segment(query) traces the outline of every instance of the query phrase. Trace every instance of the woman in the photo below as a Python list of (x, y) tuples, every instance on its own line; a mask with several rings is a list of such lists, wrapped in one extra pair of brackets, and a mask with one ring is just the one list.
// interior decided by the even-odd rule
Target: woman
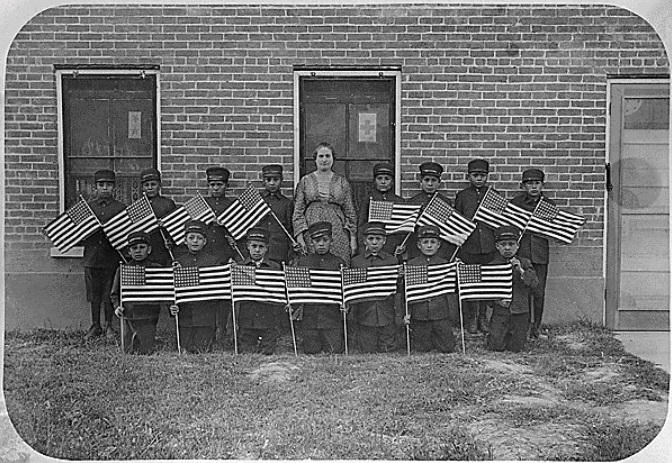
[(326, 220), (332, 224), (333, 236), (331, 252), (343, 259), (346, 263), (350, 263), (350, 257), (355, 254), (357, 249), (356, 226), (357, 220), (349, 183), (343, 176), (332, 171), (334, 160), (333, 147), (327, 143), (321, 143), (314, 151), (317, 170), (302, 177), (296, 188), (293, 224), (297, 241), (304, 251), (313, 253), (312, 244), (309, 237), (304, 237), (304, 233), (312, 223)]

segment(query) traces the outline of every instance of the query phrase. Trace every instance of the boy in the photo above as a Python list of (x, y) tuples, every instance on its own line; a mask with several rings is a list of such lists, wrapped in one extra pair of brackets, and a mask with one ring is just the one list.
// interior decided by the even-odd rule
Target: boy
[[(421, 183), (420, 181), (421, 191), (410, 198), (407, 202), (411, 204), (419, 204), (423, 209), (427, 206), (434, 194), (439, 190), (441, 183), (441, 176), (443, 172), (443, 168), (440, 164), (433, 162), (424, 162), (419, 166)], [(417, 242), (418, 239), (416, 230), (416, 235), (409, 238), (407, 246), (409, 259), (417, 257), (421, 255)], [(452, 243), (445, 242), (440, 247), (439, 256), (447, 260), (451, 258), (456, 248)], [(439, 192), (438, 195), (448, 203), (451, 204), (445, 195)]]
[[(301, 323), (304, 341), (304, 354), (315, 354), (320, 352), (343, 353), (344, 349), (344, 339), (342, 315), (338, 304), (304, 304), (295, 315), (295, 319), (301, 319)], [(308, 227), (307, 233), (313, 241), (315, 253), (301, 256), (298, 260), (297, 266), (306, 267), (313, 269), (338, 270), (346, 263), (339, 257), (330, 252), (332, 240), (332, 226), (330, 222), (322, 221), (313, 224)]]
[[(361, 353), (383, 353), (395, 350), (396, 344), (395, 339), (396, 327), (395, 322), (402, 319), (401, 312), (395, 313), (395, 296), (393, 295), (388, 298), (361, 302), (353, 305), (353, 316), (359, 325), (359, 344)], [(396, 265), (398, 259), (384, 250), (386, 240), (385, 225), (379, 222), (368, 222), (362, 227), (363, 231), (365, 251), (352, 259), (351, 264), (352, 268), (361, 268)]]
[[(455, 210), (467, 218), (472, 219), (488, 188), (487, 183), (489, 172), (489, 163), (483, 159), (475, 159), (468, 163), (467, 179), (471, 185), (457, 193), (455, 201)], [(480, 222), (476, 222), (476, 228), (461, 247), (458, 256), (465, 264), (486, 264), (492, 260), (496, 254), (493, 231)], [(466, 328), (469, 334), (477, 334), (479, 330), (484, 333), (487, 331), (486, 314), (486, 305), (480, 301), (465, 301), (463, 305)]]
[[(373, 168), (374, 187), (364, 199), (359, 208), (358, 223), (357, 229), (360, 230), (360, 245), (365, 246), (366, 235), (361, 231), (369, 219), (369, 208), (371, 200), (382, 201), (388, 201), (397, 204), (405, 203), (404, 199), (393, 192), (394, 182), (394, 167), (388, 163), (377, 163)], [(398, 257), (404, 250), (397, 249), (405, 237), (404, 233), (388, 235), (383, 250), (387, 253)]]
[[(454, 351), (456, 341), (452, 331), (451, 310), (456, 304), (456, 297), (451, 298), (447, 295), (442, 295), (418, 302), (409, 304), (409, 315), (405, 316), (404, 322), (411, 325), (415, 350), (422, 352), (428, 352), (435, 348), (442, 353), (449, 353)], [(438, 227), (431, 225), (419, 227), (417, 234), (418, 238), (416, 246), (422, 254), (408, 261), (408, 265), (425, 266), (448, 263), (448, 261), (437, 254), (442, 245)]]
[[(524, 233), (520, 242), (519, 256), (528, 258), (532, 263), (540, 283), (532, 292), (532, 318), (530, 332), (531, 338), (538, 338), (540, 334), (540, 326), (543, 314), (545, 302), (545, 290), (547, 278), (549, 259), (549, 244), (546, 238)], [(540, 169), (526, 169), (522, 175), (521, 188), (525, 191), (512, 199), (511, 203), (530, 211), (534, 210), (538, 202), (542, 199), (555, 206), (555, 202), (543, 195), (543, 191), (545, 175)], [(543, 335), (548, 334), (544, 331)]]
[[(252, 301), (237, 303), (236, 314), (241, 335), (240, 340), (241, 352), (261, 353), (267, 355), (273, 354), (276, 348), (279, 335), (280, 315), (284, 313), (283, 307), (274, 304)], [(280, 265), (268, 258), (270, 234), (267, 229), (260, 227), (253, 227), (248, 230), (246, 237), (246, 249), (249, 255), (241, 264), (258, 268), (273, 269), (280, 269)]]
[[(116, 308), (115, 313), (125, 325), (124, 336), (125, 352), (130, 353), (149, 354), (154, 350), (155, 334), (161, 308), (161, 303), (144, 303), (134, 302), (121, 305), (120, 294), (120, 269), (116, 273), (111, 293), (111, 300)], [(146, 267), (160, 267), (160, 265), (148, 259), (152, 251), (150, 234), (142, 232), (133, 232), (128, 237), (128, 249), (131, 259), (128, 265)]]
[[(114, 310), (110, 297), (110, 293), (115, 273), (121, 258), (118, 252), (112, 247), (103, 230), (99, 230), (83, 241), (84, 251), (84, 265), (87, 300), (90, 301), (92, 324), (84, 338), (87, 340), (103, 334), (103, 329), (100, 322), (100, 311), (102, 306), (105, 318), (105, 333), (107, 338), (114, 339), (117, 334), (112, 327)], [(125, 205), (114, 199), (114, 193), (116, 177), (114, 172), (110, 170), (99, 170), (94, 174), (94, 178), (97, 197), (87, 203), (102, 224), (124, 209)]]
[[(146, 169), (140, 173), (140, 181), (143, 192), (147, 197), (156, 217), (160, 219), (176, 208), (174, 201), (161, 195), (161, 173), (156, 169)], [(168, 249), (170, 243), (166, 243), (160, 229), (156, 229), (149, 234), (151, 251), (150, 256), (151, 260), (161, 265), (167, 266), (171, 265), (171, 258)], [(164, 232), (167, 238), (168, 234)]]
[(491, 302), (493, 310), (488, 334), (486, 338), (486, 347), (492, 350), (499, 351), (507, 350), (518, 353), (524, 346), (526, 341), (529, 323), (529, 302), (530, 288), (536, 287), (539, 282), (533, 266), (529, 259), (517, 256), (520, 231), (514, 226), (501, 226), (495, 232), (496, 247), (498, 254), (491, 263), (498, 264), (509, 262), (513, 265), (513, 292), (512, 299), (502, 300)]
[[(287, 231), (293, 236), (292, 219), (294, 208), (293, 202), (281, 193), (281, 186), (283, 179), (283, 166), (276, 164), (262, 166), (262, 177), (264, 189), (261, 193), (262, 198), (266, 202)], [(293, 248), (290, 242), (289, 237), (271, 214), (269, 214), (258, 224), (266, 228), (270, 234), (270, 240), (268, 244), (268, 253), (267, 258), (279, 264), (283, 262), (289, 263), (292, 256), (289, 251)]]
[[(198, 352), (208, 350), (215, 338), (216, 322), (217, 313), (223, 311), (223, 302), (214, 300), (182, 303), (179, 307), (173, 304), (170, 308), (171, 315), (179, 314), (179, 331), (181, 347), (190, 352)], [(176, 248), (175, 257), (180, 267), (202, 267), (218, 265), (224, 263), (205, 250), (208, 239), (207, 228), (203, 222), (196, 220), (190, 220), (185, 225), (185, 244)]]

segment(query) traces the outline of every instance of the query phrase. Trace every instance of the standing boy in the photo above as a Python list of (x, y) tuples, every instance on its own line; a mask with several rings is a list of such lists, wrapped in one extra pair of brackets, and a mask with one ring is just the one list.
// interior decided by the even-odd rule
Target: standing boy
[[(143, 192), (147, 197), (155, 215), (159, 220), (177, 207), (174, 201), (161, 195), (161, 175), (158, 170), (153, 168), (142, 171), (140, 175), (140, 179)], [(160, 228), (152, 231), (149, 235), (151, 251), (149, 259), (161, 265), (170, 265), (172, 260), (168, 249), (172, 244), (165, 241)], [(168, 234), (164, 232), (167, 238)]]
[[(449, 353), (454, 351), (456, 341), (452, 330), (451, 309), (457, 303), (447, 295), (441, 295), (418, 302), (409, 304), (409, 315), (405, 316), (404, 320), (406, 324), (410, 324), (413, 333), (414, 349), (420, 352), (429, 352), (434, 348), (443, 353)], [(408, 265), (425, 266), (448, 263), (448, 261), (437, 254), (442, 244), (438, 227), (430, 225), (420, 227), (417, 233), (418, 237), (417, 247), (422, 254), (408, 261)]]
[[(489, 173), (489, 162), (483, 159), (476, 159), (469, 162), (467, 176), (470, 185), (456, 194), (455, 210), (467, 218), (472, 219), (488, 188), (487, 182)], [(489, 262), (495, 257), (496, 253), (493, 231), (480, 222), (476, 222), (476, 228), (461, 247), (458, 256), (465, 264), (485, 264)], [(463, 305), (466, 327), (469, 334), (476, 334), (479, 330), (484, 333), (487, 331), (486, 312), (486, 305), (481, 301), (465, 301)]]
[[(280, 316), (285, 313), (282, 306), (256, 301), (247, 301), (237, 304), (236, 315), (240, 329), (241, 352), (261, 353), (267, 355), (273, 354), (276, 348), (279, 336)], [(246, 237), (246, 248), (249, 256), (240, 264), (260, 269), (280, 269), (280, 265), (268, 258), (270, 234), (267, 229), (260, 227), (253, 227), (248, 230)]]
[[(304, 343), (304, 354), (315, 354), (321, 352), (335, 353), (339, 354), (344, 352), (344, 336), (341, 309), (338, 304), (303, 304), (294, 318), (301, 320)], [(314, 244), (315, 253), (301, 256), (298, 260), (298, 266), (312, 269), (333, 270), (338, 270), (346, 263), (339, 257), (330, 252), (332, 240), (332, 226), (330, 222), (320, 221), (309, 226), (307, 232)]]
[[(116, 308), (115, 313), (124, 323), (124, 344), (126, 353), (150, 354), (154, 349), (155, 336), (162, 303), (152, 303), (128, 302), (121, 306), (120, 270), (117, 269), (111, 293), (111, 301)], [(147, 267), (162, 267), (157, 263), (149, 260), (148, 257), (152, 251), (150, 234), (142, 232), (134, 232), (128, 235), (128, 252), (131, 258), (128, 266)]]
[[(179, 305), (171, 305), (170, 310), (172, 316), (179, 314), (179, 332), (181, 346), (190, 352), (201, 352), (209, 349), (215, 338), (217, 312), (223, 312), (224, 301), (208, 300), (206, 301), (186, 302)], [(185, 225), (185, 244), (176, 248), (175, 257), (180, 267), (202, 267), (218, 265), (225, 263), (205, 251), (208, 232), (204, 223), (197, 220), (190, 220)]]
[[(283, 166), (276, 164), (262, 166), (262, 176), (264, 189), (260, 194), (287, 232), (293, 237), (292, 219), (294, 208), (293, 202), (281, 193), (281, 187), (283, 179)], [(267, 258), (279, 264), (283, 262), (289, 263), (292, 257), (291, 251), (293, 247), (287, 234), (278, 223), (274, 217), (270, 213), (258, 224), (266, 228), (270, 234), (270, 240), (268, 244), (268, 253)]]
[[(545, 303), (545, 290), (548, 271), (549, 257), (549, 246), (548, 239), (528, 233), (524, 233), (520, 242), (519, 255), (529, 259), (532, 263), (540, 283), (532, 292), (532, 301), (533, 305), (531, 314), (532, 318), (530, 332), (531, 338), (538, 338), (540, 334), (540, 329)], [(532, 168), (524, 171), (522, 175), (521, 188), (525, 191), (513, 199), (510, 203), (530, 211), (534, 210), (540, 200), (546, 201), (555, 206), (555, 202), (545, 196), (542, 191), (545, 177), (544, 172), (538, 169)]]
[[(356, 303), (352, 308), (354, 317), (359, 325), (358, 333), (361, 353), (383, 353), (395, 350), (396, 344), (395, 336), (396, 330), (395, 322), (402, 319), (401, 311), (395, 311), (395, 294), (383, 299), (373, 300)], [(378, 222), (369, 222), (362, 226), (365, 251), (352, 259), (351, 264), (352, 268), (363, 268), (397, 265), (397, 258), (383, 250), (386, 241), (385, 224)]]
[[(84, 265), (87, 300), (90, 300), (92, 324), (85, 337), (87, 340), (103, 334), (100, 319), (101, 305), (104, 312), (105, 322), (105, 333), (108, 338), (112, 339), (117, 335), (112, 326), (114, 309), (110, 299), (110, 293), (115, 273), (121, 259), (119, 254), (110, 243), (102, 229), (83, 240), (84, 252)], [(100, 170), (95, 173), (94, 178), (97, 197), (88, 203), (96, 217), (103, 224), (125, 208), (124, 204), (114, 199), (114, 193), (116, 177), (114, 172), (110, 170)]]
[(490, 264), (501, 264), (509, 262), (513, 265), (513, 286), (512, 299), (495, 301), (491, 303), (493, 310), (486, 342), (487, 348), (497, 351), (509, 350), (517, 353), (524, 347), (528, 334), (530, 308), (529, 304), (530, 288), (535, 288), (539, 282), (532, 263), (526, 258), (517, 256), (519, 245), (520, 231), (514, 226), (501, 226), (495, 232), (496, 247), (498, 254)]

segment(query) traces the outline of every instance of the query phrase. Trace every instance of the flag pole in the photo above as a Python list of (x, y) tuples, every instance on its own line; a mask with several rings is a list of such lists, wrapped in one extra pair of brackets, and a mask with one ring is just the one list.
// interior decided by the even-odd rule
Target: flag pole
[(179, 315), (175, 314), (176, 335), (176, 336), (178, 352), (178, 355), (181, 355), (181, 347), (179, 329)]
[[(293, 246), (296, 247), (298, 244), (277, 216), (275, 212), (271, 209), (270, 212), (272, 216), (290, 240)], [(269, 208), (270, 210), (270, 205)]]
[(461, 245), (458, 245), (452, 255), (449, 261), (449, 263), (452, 263), (456, 257), (458, 253), (461, 248)]
[[(125, 355), (124, 326), (124, 317), (122, 316), (123, 317), (118, 317), (120, 320), (120, 328), (121, 344), (122, 354)], [(123, 292), (121, 289), (121, 269), (119, 269), (120, 276), (119, 286), (120, 296), (120, 300), (119, 302), (121, 307), (123, 307)], [(119, 265), (122, 265), (121, 261)]]
[[(418, 217), (416, 220), (416, 224), (422, 217), (427, 206), (429, 206), (434, 199), (437, 195), (439, 191), (435, 191), (435, 192), (430, 199), (430, 200), (426, 205), (422, 206), (421, 207), (419, 211)], [(408, 240), (414, 232), (409, 232), (404, 239), (400, 245), (401, 246), (405, 247), (406, 244)]]
[[(406, 263), (403, 264), (404, 274), (404, 297), (405, 315), (407, 316), (409, 315), (409, 311), (406, 290)], [(411, 355), (410, 334), (410, 325), (405, 323), (406, 333), (407, 355), (409, 356)]]
[(460, 292), (460, 278), (459, 263), (456, 268), (457, 278), (458, 300), (458, 307), (460, 319), (461, 345), (462, 343), (462, 353), (466, 355), (466, 349), (464, 329), (463, 309), (462, 298)]
[[(341, 304), (341, 311), (343, 315), (344, 336), (345, 348), (345, 355), (348, 355), (349, 352), (348, 347), (348, 343), (347, 320), (347, 307), (344, 301)], [(341, 287), (341, 296), (343, 293), (343, 266), (341, 263), (340, 267)]]
[(544, 198), (540, 198), (535, 207), (525, 227), (521, 232), (519, 237), (518, 238), (518, 243), (519, 245), (521, 241), (524, 234), (529, 226), (531, 219), (537, 211), (540, 205)]
[(237, 329), (236, 308), (236, 304), (234, 294), (233, 282), (234, 280), (233, 276), (234, 272), (234, 267), (235, 263), (231, 263), (231, 292), (232, 314), (232, 318), (234, 342), (234, 354), (238, 356), (238, 348)]
[[(296, 339), (294, 323), (293, 316), (293, 310), (291, 305), (289, 302), (289, 296), (288, 291), (287, 284), (285, 284), (285, 289), (286, 297), (288, 302), (287, 306), (287, 310), (289, 318), (294, 350), (295, 356), (298, 356)], [(285, 281), (287, 280), (286, 273), (286, 265), (284, 261), (282, 263), (283, 272), (285, 275)]]

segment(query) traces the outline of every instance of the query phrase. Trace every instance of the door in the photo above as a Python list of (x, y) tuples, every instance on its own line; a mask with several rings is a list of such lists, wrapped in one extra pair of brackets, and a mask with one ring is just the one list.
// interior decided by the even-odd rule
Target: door
[(660, 84), (628, 83), (612, 84), (610, 120), (610, 165), (612, 189), (608, 194), (607, 269), (607, 326), (617, 330), (669, 330), (670, 294), (669, 243), (669, 83)]
[(300, 130), (299, 163), (299, 172), (302, 176), (315, 170), (313, 151), (320, 142), (328, 142), (334, 147), (335, 153), (334, 171), (344, 175), (351, 184), (355, 206), (368, 196), (372, 181), (373, 166), (380, 162), (395, 163), (395, 77), (368, 77), (354, 78), (305, 76), (300, 78), (299, 85), (300, 104), (299, 109)]

